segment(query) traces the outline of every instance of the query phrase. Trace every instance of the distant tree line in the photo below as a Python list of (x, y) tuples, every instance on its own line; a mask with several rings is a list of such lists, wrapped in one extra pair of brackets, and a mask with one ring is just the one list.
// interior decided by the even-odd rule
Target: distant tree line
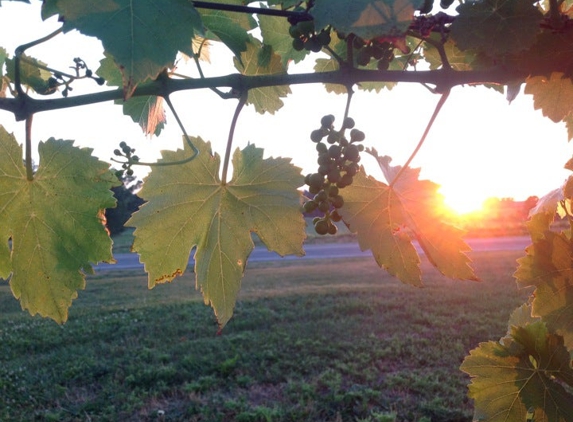
[(133, 176), (121, 175), (119, 178), (122, 184), (111, 189), (117, 201), (117, 207), (106, 209), (105, 214), (107, 220), (106, 224), (111, 236), (119, 234), (125, 230), (124, 224), (130, 217), (144, 202), (136, 193), (141, 187), (142, 181), (137, 179)]

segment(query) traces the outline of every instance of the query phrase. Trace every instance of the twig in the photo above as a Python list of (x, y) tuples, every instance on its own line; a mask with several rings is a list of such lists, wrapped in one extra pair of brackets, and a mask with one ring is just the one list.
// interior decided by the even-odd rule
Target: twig
[(424, 132), (421, 138), (416, 147), (406, 162), (396, 175), (392, 181), (391, 181), (389, 186), (392, 187), (397, 181), (415, 157), (422, 146), (435, 120), (450, 94), (450, 90), (446, 90), (448, 91), (443, 92), (428, 123)]

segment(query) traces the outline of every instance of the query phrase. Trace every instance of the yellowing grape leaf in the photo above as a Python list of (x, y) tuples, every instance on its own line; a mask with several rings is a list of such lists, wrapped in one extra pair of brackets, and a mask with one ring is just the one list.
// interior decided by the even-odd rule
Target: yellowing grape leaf
[[(22, 55), (20, 62), (20, 75), (21, 83), (28, 86), (39, 94), (45, 95), (50, 94), (57, 90), (48, 83), (52, 73), (39, 67), (40, 66), (46, 66), (46, 64), (34, 58), (24, 55)], [(13, 83), (15, 80), (15, 58), (7, 58), (6, 63), (7, 76)]]
[[(339, 212), (352, 233), (357, 233), (359, 244), (362, 250), (370, 249), (378, 264), (407, 284), (421, 285), (421, 273), (419, 267), (419, 257), (410, 240), (416, 239), (434, 266), (447, 277), (476, 280), (476, 277), (469, 265), (470, 259), (464, 254), (470, 249), (461, 237), (462, 231), (445, 223), (441, 214), (443, 201), (437, 192), (438, 185), (426, 180), (418, 180), (419, 170), (407, 168), (391, 186), (365, 175), (363, 169), (355, 175), (353, 184), (343, 189), (344, 205)], [(402, 167), (389, 165), (390, 157), (378, 157), (373, 151), (388, 179), (393, 180)]]
[[(273, 52), (271, 47), (262, 45), (260, 41), (251, 36), (251, 41), (248, 45), (246, 51), (241, 54), (240, 59), (234, 58), (235, 67), (244, 75), (251, 76), (279, 74), (286, 73), (280, 57)], [(289, 86), (273, 86), (249, 89), (247, 104), (253, 104), (257, 112), (261, 114), (268, 113), (273, 114), (281, 108), (284, 104), (281, 99), (287, 96), (291, 92)]]
[(514, 275), (521, 287), (536, 286), (532, 303), (532, 315), (541, 317), (548, 327), (563, 337), (567, 348), (573, 351), (573, 265), (573, 246), (570, 237), (564, 233), (560, 234), (546, 230), (544, 237), (538, 237), (526, 250), (527, 255), (518, 260), (519, 267)]
[(549, 78), (542, 76), (537, 76), (527, 79), (524, 93), (533, 95), (534, 105), (534, 109), (541, 109), (544, 116), (548, 117), (555, 122), (559, 122), (567, 118), (573, 110), (573, 82), (570, 78), (564, 77), (564, 74), (559, 72), (553, 72)]
[(455, 9), (459, 14), (451, 26), (451, 37), (461, 50), (475, 49), (491, 56), (500, 56), (528, 49), (535, 41), (540, 29), (540, 25), (543, 15), (531, 1), (525, 0), (486, 0), (478, 2), (469, 2), (463, 3)]
[(77, 297), (77, 290), (85, 287), (84, 273), (92, 273), (91, 264), (101, 261), (112, 262), (111, 241), (103, 224), (103, 210), (116, 205), (110, 187), (120, 184), (107, 165), (91, 155), (91, 150), (73, 147), (72, 141), (50, 139), (39, 145), (40, 164), (32, 182), (27, 180), (25, 167), (22, 163), (22, 149), (13, 137), (0, 127), (0, 277), (6, 279), (10, 276), (10, 284), (13, 294), (32, 315), (39, 313), (61, 323), (66, 321), (72, 300)]
[(495, 422), (508, 421), (565, 422), (570, 421), (573, 414), (573, 396), (561, 384), (573, 387), (573, 371), (570, 365), (570, 356), (563, 344), (562, 338), (549, 332), (541, 321), (528, 324), (524, 327), (512, 327), (512, 340), (507, 347), (499, 342), (482, 343), (467, 356), (459, 369), (473, 377), (469, 389), (469, 396), (474, 399), (474, 420)]
[(316, 0), (310, 12), (314, 18), (316, 28), (321, 29), (331, 25), (339, 31), (346, 33), (352, 33), (367, 40), (379, 37), (400, 37), (404, 35), (412, 21), (415, 10), (422, 5), (423, 0), (355, 0), (351, 1), (343, 0)]
[[(138, 96), (129, 98), (127, 101), (122, 99), (115, 101), (115, 104), (122, 105), (123, 110), (123, 114), (128, 116), (141, 127), (142, 131), (147, 135), (159, 135), (164, 127), (166, 120), (162, 97), (154, 96)], [(122, 75), (112, 58), (108, 54), (104, 59), (100, 60), (100, 67), (96, 70), (97, 75), (103, 77), (109, 86), (122, 86)]]
[(57, 13), (64, 21), (64, 31), (75, 29), (86, 35), (97, 37), (102, 43), (106, 52), (113, 58), (122, 71), (125, 99), (129, 98), (139, 82), (157, 77), (162, 70), (173, 65), (177, 52), (187, 50), (195, 33), (203, 34), (203, 28), (200, 16), (193, 6), (192, 2), (185, 0), (172, 0), (168, 2), (161, 0), (99, 0), (95, 2), (80, 0), (45, 0), (42, 7), (42, 17), (46, 19)]
[[(299, 169), (283, 158), (262, 158), (263, 151), (251, 144), (241, 151), (237, 149), (233, 158), (233, 179), (224, 185), (219, 178), (220, 156), (211, 154), (210, 145), (199, 138), (191, 139), (200, 151), (198, 158), (181, 165), (159, 166), (148, 176), (139, 195), (148, 202), (125, 224), (136, 227), (133, 249), (138, 252), (148, 274), (149, 287), (171, 280), (185, 271), (192, 248), (196, 247), (195, 258), (196, 286), (202, 290), (205, 302), (212, 305), (220, 325), (224, 326), (231, 317), (248, 257), (254, 247), (250, 232), (256, 233), (268, 249), (283, 255), (292, 254), (303, 255), (302, 244), (305, 237), (305, 223), (300, 210), (300, 193), (297, 189), (304, 181)], [(192, 154), (187, 144), (184, 151), (164, 151), (161, 162), (171, 162)]]

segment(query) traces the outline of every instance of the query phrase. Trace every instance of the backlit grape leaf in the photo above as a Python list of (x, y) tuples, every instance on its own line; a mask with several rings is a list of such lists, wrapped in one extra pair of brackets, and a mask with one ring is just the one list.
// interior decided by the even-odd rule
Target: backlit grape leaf
[(562, 336), (568, 349), (573, 351), (573, 247), (570, 237), (564, 233), (559, 234), (551, 231), (546, 231), (545, 236), (535, 240), (533, 244), (526, 249), (527, 256), (518, 259), (518, 269), (514, 275), (517, 280), (519, 286), (524, 287), (535, 286), (535, 290), (532, 302), (532, 314), (542, 318), (549, 328)]
[(486, 53), (491, 56), (501, 56), (527, 49), (533, 45), (540, 30), (540, 24), (543, 16), (531, 0), (485, 0), (477, 2), (466, 2), (457, 7), (458, 15), (451, 26), (451, 36), (460, 50), (473, 49)]
[[(427, 180), (418, 180), (419, 169), (406, 169), (395, 183), (391, 186), (366, 176), (363, 169), (354, 178), (353, 184), (343, 189), (344, 205), (339, 211), (351, 232), (357, 233), (359, 244), (362, 250), (370, 249), (378, 264), (407, 284), (421, 285), (421, 277), (418, 254), (411, 242), (412, 238), (417, 240), (429, 259), (444, 275), (455, 278), (476, 280), (476, 277), (469, 265), (470, 259), (464, 254), (470, 249), (461, 237), (462, 231), (443, 222), (441, 211), (443, 207), (443, 200), (437, 192), (439, 186)], [(389, 166), (389, 157), (378, 157), (381, 166), (392, 181), (401, 168)]]
[[(472, 63), (475, 57), (475, 51), (461, 51), (449, 37), (443, 45), (444, 52), (446, 53), (450, 67), (455, 70), (462, 71), (473, 70)], [(443, 67), (442, 59), (437, 48), (432, 43), (424, 43), (424, 58), (430, 65), (430, 69), (434, 70)], [(432, 33), (431, 38), (441, 44), (441, 34), (437, 33)]]
[(474, 399), (474, 420), (479, 421), (499, 422), (504, 421), (567, 422), (573, 414), (573, 396), (563, 387), (561, 383), (573, 386), (573, 371), (570, 366), (570, 356), (563, 344), (562, 338), (549, 332), (541, 321), (528, 324), (524, 327), (512, 327), (513, 342), (507, 347), (499, 342), (480, 343), (479, 347), (471, 351), (462, 364), (460, 369), (470, 375), (469, 396)]
[(523, 51), (516, 55), (515, 59), (515, 66), (524, 70), (532, 76), (543, 76), (550, 77), (552, 72), (560, 72), (569, 78), (573, 77), (573, 31), (569, 30), (561, 31), (544, 30), (542, 33), (538, 34), (536, 41), (528, 50)]
[(6, 94), (7, 84), (3, 77), (4, 75), (4, 64), (8, 56), (6, 50), (2, 47), (0, 47), (0, 98), (4, 98)]
[[(314, 70), (316, 72), (326, 72), (335, 71), (339, 69), (339, 65), (337, 61), (333, 59), (317, 58), (315, 63)], [(331, 93), (340, 94), (345, 94), (348, 92), (347, 88), (343, 85), (339, 84), (325, 83), (324, 86), (327, 92)]]
[(508, 329), (505, 337), (500, 338), (500, 342), (506, 347), (510, 347), (512, 342), (514, 341), (512, 334), (513, 330), (517, 327), (523, 327), (529, 324), (534, 323), (540, 321), (540, 318), (532, 316), (531, 303), (525, 303), (519, 307), (514, 310), (511, 314), (508, 323)]
[[(235, 56), (240, 56), (241, 52), (246, 51), (250, 38), (247, 32), (257, 27), (257, 23), (251, 15), (212, 9), (200, 9), (200, 13), (205, 27), (209, 31), (214, 34), (216, 39), (222, 42), (232, 51)], [(210, 3), (220, 3), (236, 5), (243, 5), (243, 0), (211, 0)], [(211, 38), (207, 31), (206, 38)]]
[(346, 33), (352, 33), (366, 40), (381, 37), (399, 37), (404, 35), (412, 21), (415, 10), (423, 4), (423, 0), (355, 0), (351, 1), (343, 0), (316, 0), (311, 12), (315, 20), (315, 28), (321, 29), (331, 25), (339, 31)]
[[(46, 66), (46, 64), (34, 58), (22, 54), (20, 62), (20, 76), (21, 84), (29, 86), (32, 89), (39, 94), (46, 95), (55, 92), (55, 89), (49, 85), (49, 80), (52, 75), (50, 72), (39, 67), (40, 66)], [(13, 82), (15, 82), (15, 58), (7, 58), (6, 63), (7, 77)]]
[[(241, 54), (241, 59), (234, 58), (235, 67), (244, 75), (253, 76), (279, 74), (284, 74), (286, 71), (281, 62), (281, 58), (273, 52), (271, 47), (262, 45), (260, 41), (251, 37), (251, 43), (248, 44), (246, 51)], [(281, 99), (287, 96), (291, 92), (288, 85), (282, 86), (273, 86), (250, 89), (248, 95), (248, 104), (253, 104), (257, 112), (263, 114), (267, 112), (273, 114), (281, 108), (284, 104)]]
[[(138, 124), (146, 135), (154, 135), (159, 136), (164, 127), (166, 120), (162, 97), (154, 96), (139, 96), (130, 98), (126, 101), (122, 99), (115, 100), (115, 104), (122, 105), (123, 110), (123, 114), (129, 116), (134, 122)], [(100, 61), (100, 66), (96, 72), (97, 75), (102, 77), (106, 80), (106, 84), (110, 86), (121, 86), (122, 82), (122, 75), (117, 66), (111, 57), (107, 56)]]
[(75, 29), (88, 36), (94, 36), (101, 40), (105, 50), (115, 61), (122, 71), (125, 99), (129, 98), (135, 88), (140, 82), (157, 77), (165, 68), (172, 67), (178, 51), (184, 51), (189, 48), (191, 40), (195, 34), (203, 34), (204, 31), (200, 16), (193, 6), (192, 2), (185, 0), (172, 0), (168, 2), (161, 0), (99, 0), (95, 2), (80, 0), (45, 0), (42, 7), (42, 18), (46, 19), (55, 14), (59, 14), (64, 20), (64, 31)]
[(109, 169), (109, 165), (91, 156), (91, 149), (74, 148), (71, 141), (49, 139), (39, 145), (40, 164), (32, 182), (27, 180), (25, 167), (22, 163), (22, 149), (13, 136), (0, 127), (0, 244), (0, 277), (6, 279), (10, 276), (10, 287), (15, 297), (20, 300), (23, 309), (28, 309), (30, 313), (49, 317), (60, 323), (67, 320), (69, 306), (77, 296), (77, 290), (85, 287), (85, 273), (92, 273), (91, 264), (101, 261), (112, 262), (111, 241), (103, 224), (105, 209), (116, 205), (110, 188), (120, 183)]
[(292, 47), (293, 39), (289, 34), (290, 23), (282, 17), (263, 15), (259, 15), (260, 26), (264, 44), (272, 46), (274, 52), (281, 57), (281, 62), (284, 68), (286, 69), (290, 61), (297, 63), (303, 60), (309, 53), (307, 50), (297, 51)]
[(560, 122), (569, 116), (573, 110), (573, 83), (570, 78), (564, 77), (563, 73), (553, 72), (549, 78), (542, 76), (529, 77), (526, 82), (525, 93), (533, 95), (534, 105), (534, 109), (541, 109), (544, 116), (548, 117), (555, 122)]
[[(155, 167), (138, 194), (148, 202), (125, 224), (136, 227), (133, 249), (138, 252), (148, 274), (149, 287), (171, 280), (185, 271), (192, 248), (196, 247), (195, 258), (196, 286), (202, 290), (205, 303), (212, 305), (220, 325), (224, 326), (231, 317), (248, 257), (254, 247), (250, 233), (255, 232), (268, 248), (282, 256), (289, 254), (303, 255), (302, 244), (305, 237), (305, 223), (300, 210), (300, 193), (297, 189), (304, 181), (299, 169), (291, 164), (288, 158), (262, 158), (263, 150), (251, 145), (233, 155), (233, 179), (224, 185), (219, 178), (220, 156), (211, 154), (210, 145), (199, 138), (191, 140), (201, 151), (196, 159), (181, 165)], [(184, 151), (164, 151), (162, 162), (174, 161), (192, 154), (187, 144)]]

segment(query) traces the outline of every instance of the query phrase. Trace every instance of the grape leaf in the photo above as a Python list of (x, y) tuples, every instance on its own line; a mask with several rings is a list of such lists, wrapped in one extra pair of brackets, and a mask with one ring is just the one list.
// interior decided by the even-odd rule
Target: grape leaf
[[(3, 1), (17, 1), (25, 3), (30, 4), (30, 1), (28, 0), (1, 0)], [(0, 8), (1, 6), (1, 1), (0, 2)]]
[[(220, 156), (211, 154), (210, 145), (199, 138), (191, 139), (200, 151), (198, 158), (181, 165), (157, 166), (148, 177), (138, 195), (147, 201), (126, 224), (136, 227), (133, 249), (138, 252), (148, 274), (149, 287), (168, 281), (183, 273), (187, 265), (192, 248), (196, 247), (195, 260), (196, 286), (201, 288), (205, 302), (212, 305), (220, 325), (224, 326), (231, 317), (248, 257), (254, 247), (250, 232), (256, 233), (269, 249), (281, 255), (292, 254), (303, 255), (302, 244), (305, 237), (305, 223), (300, 210), (300, 192), (296, 189), (304, 183), (299, 169), (283, 158), (262, 159), (262, 150), (250, 145), (241, 151), (237, 149), (233, 158), (233, 179), (224, 185), (218, 177)], [(189, 146), (185, 145), (185, 151), (164, 151), (162, 162), (174, 161), (192, 154)]]
[[(337, 61), (331, 58), (331, 59), (318, 58), (315, 63), (314, 70), (316, 72), (324, 72), (335, 71), (339, 69), (339, 65)], [(347, 88), (343, 85), (339, 84), (325, 83), (324, 86), (327, 92), (331, 93), (340, 94), (345, 94), (348, 92)]]
[(529, 77), (526, 82), (525, 93), (533, 95), (534, 105), (534, 109), (541, 109), (544, 116), (548, 117), (553, 121), (557, 123), (567, 118), (573, 110), (573, 82), (570, 78), (564, 77), (564, 74), (559, 72), (553, 72), (549, 78), (542, 76)]
[[(234, 58), (235, 67), (244, 75), (255, 76), (287, 73), (281, 62), (281, 58), (273, 52), (271, 46), (265, 46), (257, 39), (251, 37), (251, 43), (248, 44), (246, 52), (242, 53), (240, 59)], [(253, 104), (257, 112), (261, 114), (268, 113), (273, 114), (281, 108), (284, 104), (280, 98), (284, 98), (291, 92), (289, 86), (274, 86), (250, 89), (248, 95), (248, 104)]]
[(485, 0), (478, 2), (469, 2), (463, 3), (455, 9), (459, 14), (451, 26), (451, 36), (460, 50), (473, 49), (486, 53), (491, 56), (501, 56), (527, 49), (535, 43), (536, 37), (540, 30), (540, 24), (543, 16), (531, 0)]
[(512, 327), (512, 341), (508, 347), (499, 342), (480, 343), (479, 347), (471, 351), (459, 368), (473, 378), (469, 387), (469, 396), (474, 399), (475, 411), (473, 420), (502, 421), (542, 421), (567, 422), (573, 414), (573, 397), (560, 383), (573, 386), (573, 371), (570, 366), (570, 356), (565, 348), (561, 337), (548, 333), (544, 324), (539, 321), (520, 327)]
[(533, 317), (531, 313), (532, 312), (530, 303), (525, 303), (519, 307), (514, 310), (511, 314), (508, 323), (508, 329), (505, 337), (500, 338), (500, 342), (506, 347), (510, 347), (512, 342), (514, 341), (512, 334), (513, 330), (517, 327), (523, 327), (529, 324), (534, 323), (540, 321), (540, 317)]
[[(247, 45), (251, 40), (247, 31), (256, 28), (257, 24), (253, 17), (248, 14), (240, 14), (221, 10), (201, 9), (200, 13), (205, 27), (216, 36), (214, 37), (222, 42), (232, 51), (235, 56), (240, 56), (241, 52), (246, 51)], [(243, 0), (211, 0), (212, 3), (219, 3), (239, 5), (243, 4)], [(210, 38), (208, 32), (206, 37)]]
[(112, 262), (111, 241), (103, 224), (103, 211), (116, 205), (110, 188), (120, 183), (109, 169), (109, 165), (91, 156), (91, 150), (75, 148), (70, 141), (50, 139), (39, 145), (40, 164), (32, 182), (27, 180), (25, 167), (22, 163), (22, 149), (13, 137), (0, 126), (0, 235), (2, 239), (0, 250), (0, 277), (6, 279), (10, 276), (10, 284), (13, 294), (32, 315), (37, 313), (51, 318), (60, 323), (67, 320), (69, 306), (77, 296), (77, 290), (85, 287), (85, 273), (92, 273), (91, 263), (102, 261)]
[[(46, 67), (46, 64), (36, 59), (22, 54), (20, 62), (20, 79), (22, 84), (28, 86), (38, 93), (38, 94), (47, 95), (55, 92), (55, 88), (51, 87), (49, 83), (49, 80), (52, 75), (49, 71), (42, 69), (40, 66)], [(7, 76), (13, 83), (15, 80), (15, 58), (7, 58), (6, 63)]]
[(301, 61), (310, 53), (306, 50), (298, 51), (294, 49), (292, 44), (293, 40), (289, 33), (290, 23), (282, 17), (263, 15), (259, 15), (260, 26), (264, 44), (272, 46), (274, 52), (281, 57), (282, 66), (286, 69), (291, 60), (297, 63)]
[[(416, 238), (434, 266), (445, 275), (454, 278), (475, 280), (476, 276), (469, 266), (470, 259), (463, 253), (470, 249), (461, 238), (462, 231), (443, 222), (440, 212), (441, 197), (437, 194), (438, 185), (426, 180), (418, 181), (419, 169), (406, 169), (393, 185), (388, 185), (365, 175), (363, 168), (355, 177), (352, 185), (343, 189), (344, 205), (339, 211), (351, 232), (357, 233), (359, 244), (362, 250), (370, 249), (377, 263), (406, 283), (421, 286), (421, 273), (419, 267), (419, 258), (415, 249), (411, 242), (411, 237)], [(378, 157), (382, 168), (392, 181), (401, 168), (389, 166), (390, 157)]]
[(573, 268), (571, 264), (573, 260), (573, 252), (571, 239), (564, 233), (559, 234), (551, 231), (546, 231), (544, 236), (535, 239), (533, 244), (526, 249), (527, 256), (518, 259), (518, 269), (514, 275), (518, 283), (522, 287), (534, 286), (536, 288), (532, 302), (532, 315), (541, 317), (550, 329), (563, 336), (567, 348), (573, 351)]
[[(129, 116), (134, 122), (139, 124), (145, 134), (159, 136), (164, 127), (166, 119), (163, 103), (163, 98), (156, 96), (139, 96), (130, 98), (126, 101), (121, 99), (115, 100), (115, 104), (122, 105), (123, 114)], [(96, 72), (97, 75), (102, 77), (106, 80), (106, 84), (110, 86), (122, 86), (122, 75), (117, 66), (111, 57), (107, 55), (104, 59), (100, 60), (100, 66)]]
[(42, 7), (42, 16), (44, 20), (57, 13), (64, 21), (64, 31), (75, 29), (86, 35), (97, 37), (102, 43), (106, 52), (114, 59), (121, 70), (123, 77), (124, 97), (128, 99), (139, 82), (157, 77), (165, 68), (172, 66), (178, 52), (188, 49), (194, 34), (204, 32), (200, 16), (191, 2), (184, 0), (172, 0), (168, 2), (159, 0), (100, 0), (96, 2), (87, 2), (83, 0), (45, 0)]
[(351, 1), (343, 0), (315, 0), (311, 13), (315, 20), (315, 28), (321, 29), (331, 25), (339, 31), (346, 33), (352, 33), (366, 40), (381, 37), (400, 37), (406, 32), (412, 21), (415, 10), (423, 4), (423, 0), (355, 0)]

